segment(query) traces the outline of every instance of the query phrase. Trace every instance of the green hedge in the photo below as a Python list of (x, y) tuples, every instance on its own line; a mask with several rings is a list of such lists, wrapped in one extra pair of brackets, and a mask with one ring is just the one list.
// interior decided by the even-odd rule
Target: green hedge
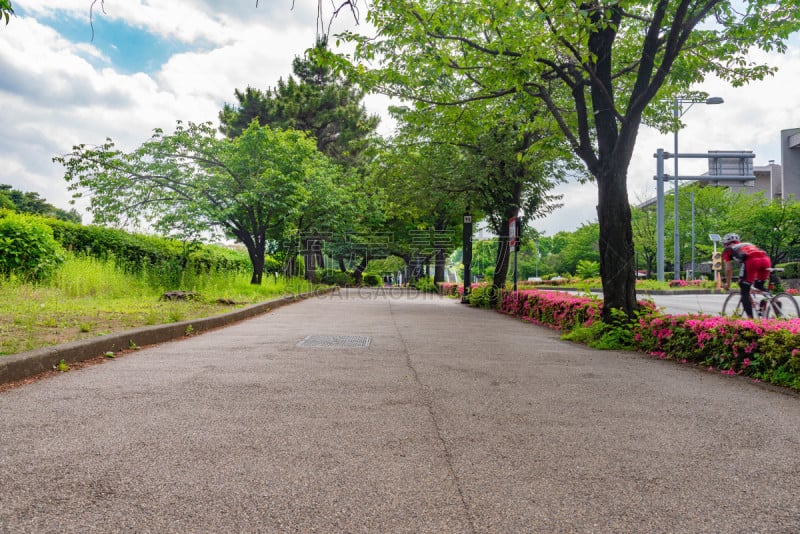
[[(173, 239), (130, 233), (120, 230), (96, 226), (85, 226), (74, 223), (44, 218), (44, 222), (51, 227), (54, 238), (64, 249), (102, 259), (113, 259), (117, 265), (129, 272), (156, 271), (163, 275), (171, 273), (179, 273), (187, 269), (192, 269), (197, 273), (204, 273), (214, 271), (246, 271), (252, 268), (248, 255), (244, 252), (219, 246), (194, 243), (189, 244)], [(276, 272), (280, 270), (280, 263), (268, 256), (265, 260), (265, 271)]]
[(353, 274), (335, 269), (318, 269), (316, 272), (316, 277), (318, 282), (323, 284), (343, 287), (352, 286), (354, 282)]
[(366, 286), (373, 287), (378, 287), (383, 286), (383, 280), (381, 276), (377, 274), (373, 273), (368, 273), (364, 272), (362, 276), (362, 284)]

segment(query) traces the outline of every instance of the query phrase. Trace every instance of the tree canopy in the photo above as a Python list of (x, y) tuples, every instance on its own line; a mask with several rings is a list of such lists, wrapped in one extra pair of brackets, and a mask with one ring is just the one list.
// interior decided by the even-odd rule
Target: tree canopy
[(74, 208), (68, 211), (56, 207), (42, 198), (35, 192), (24, 192), (14, 189), (11, 185), (5, 184), (0, 184), (0, 208), (7, 208), (22, 213), (28, 213), (47, 216), (60, 220), (81, 223), (81, 216)]
[(245, 245), (253, 265), (252, 283), (261, 283), (267, 240), (279, 240), (291, 231), (293, 216), (303, 211), (310, 198), (311, 183), (328, 180), (340, 171), (316, 149), (315, 142), (302, 132), (259, 126), (255, 121), (233, 140), (217, 138), (212, 124), (178, 123), (175, 133), (168, 135), (157, 129), (151, 139), (130, 153), (119, 151), (111, 140), (98, 147), (76, 145), (71, 153), (53, 159), (66, 167), (65, 179), (76, 196), (91, 192), (90, 209), (97, 223), (123, 224), (150, 221), (162, 233), (179, 232), (184, 235), (193, 235), (215, 229), (223, 231)]
[[(263, 90), (248, 87), (244, 90), (235, 89), (236, 104), (225, 104), (219, 115), (221, 125), (220, 130), (230, 138), (236, 137), (255, 119), (262, 125), (268, 125), (274, 128), (294, 129), (306, 132), (316, 140), (318, 149), (323, 153), (341, 163), (354, 164), (366, 146), (367, 140), (373, 135), (379, 121), (377, 116), (368, 114), (362, 103), (364, 91), (334, 73), (331, 67), (316, 62), (312, 59), (296, 57), (293, 62), (293, 76), (279, 80), (276, 87)], [(314, 46), (317, 51), (327, 50), (327, 41), (321, 37)]]
[(753, 63), (748, 54), (753, 46), (771, 52), (784, 52), (786, 39), (800, 24), (800, 7), (795, 0), (755, 0), (744, 3), (720, 0), (594, 1), (580, 3), (477, 0), (473, 2), (380, 0), (373, 2), (367, 18), (376, 30), (375, 35), (344, 34), (345, 39), (356, 43), (356, 52), (341, 64), (370, 88), (416, 102), (418, 107), (460, 105), (470, 101), (496, 99), (504, 101), (512, 95), (524, 94), (540, 102), (597, 183), (601, 273), (605, 300), (604, 315), (609, 320), (612, 308), (622, 309), (631, 317), (636, 307), (633, 243), (630, 208), (627, 198), (627, 172), (640, 124), (644, 121), (667, 129), (679, 127), (669, 116), (669, 104), (661, 99), (687, 91), (711, 73), (736, 85), (768, 75), (773, 69), (765, 65)]

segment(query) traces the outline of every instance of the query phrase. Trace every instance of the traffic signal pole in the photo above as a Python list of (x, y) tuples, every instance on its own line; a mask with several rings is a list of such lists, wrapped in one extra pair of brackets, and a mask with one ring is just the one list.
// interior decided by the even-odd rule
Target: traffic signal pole
[[(669, 177), (664, 172), (664, 160), (671, 158), (689, 158), (714, 160), (721, 159), (737, 159), (742, 163), (747, 160), (751, 160), (756, 156), (751, 152), (734, 152), (699, 154), (673, 154), (666, 152), (662, 149), (657, 149), (655, 156), (657, 163), (657, 174), (654, 178), (657, 182), (657, 281), (664, 281), (664, 233), (665, 229), (664, 220), (664, 180)], [(736, 181), (742, 183), (755, 181), (755, 175), (739, 174), (708, 174), (697, 176), (681, 176), (673, 177), (676, 183), (680, 180), (703, 181), (711, 182), (716, 181)], [(673, 270), (678, 273), (681, 269), (681, 265), (674, 265)], [(748, 170), (752, 169), (752, 165), (748, 166), (743, 164), (739, 166)]]

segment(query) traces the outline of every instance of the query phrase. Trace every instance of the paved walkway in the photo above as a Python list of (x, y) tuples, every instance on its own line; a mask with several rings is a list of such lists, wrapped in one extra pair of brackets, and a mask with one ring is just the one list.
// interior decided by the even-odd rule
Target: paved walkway
[[(220, 330), (142, 350), (108, 362), (0, 393), (0, 532), (792, 532), (800, 532), (800, 398), (745, 381), (631, 353), (602, 352), (560, 341), (557, 333), (491, 312), (473, 309), (440, 297), (352, 291), (304, 301)], [(352, 336), (308, 341), (371, 342), (360, 348), (297, 346), (308, 336)]]

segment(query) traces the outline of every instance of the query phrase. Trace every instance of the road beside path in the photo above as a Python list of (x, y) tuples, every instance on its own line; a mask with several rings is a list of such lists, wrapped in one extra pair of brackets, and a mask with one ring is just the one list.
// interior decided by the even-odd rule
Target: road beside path
[(436, 296), (385, 290), (346, 291), (306, 300), (206, 334), (147, 348), (108, 362), (0, 393), (0, 532), (796, 532), (800, 529), (800, 397), (741, 380), (633, 353), (597, 351), (560, 340), (556, 332)]

